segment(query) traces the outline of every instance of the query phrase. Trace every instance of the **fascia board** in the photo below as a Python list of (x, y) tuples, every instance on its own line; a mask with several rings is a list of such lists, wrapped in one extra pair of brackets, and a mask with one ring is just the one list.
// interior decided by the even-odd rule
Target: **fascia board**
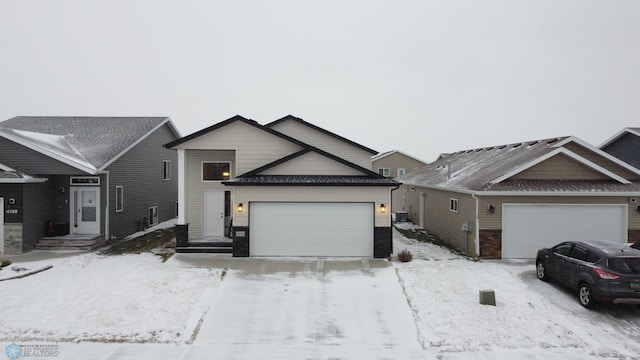
[[(640, 176), (640, 170), (634, 167), (612, 155), (576, 137), (572, 136), (553, 146), (556, 147), (563, 146), (570, 142), (574, 142), (590, 150), (599, 155), (634, 173)], [(627, 132), (636, 134), (638, 132), (632, 131)], [(640, 136), (640, 134), (637, 135)]]

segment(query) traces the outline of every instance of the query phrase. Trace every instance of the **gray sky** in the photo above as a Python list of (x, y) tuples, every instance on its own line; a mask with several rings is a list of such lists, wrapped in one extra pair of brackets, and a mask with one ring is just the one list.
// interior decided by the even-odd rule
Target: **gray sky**
[(78, 0), (0, 0), (0, 119), (30, 115), (170, 116), (183, 136), (238, 114), (264, 123), (291, 114), (381, 152), (397, 149), (426, 161), (433, 161), (439, 153), (572, 134), (596, 146), (623, 128), (640, 125), (640, 1), (610, 0), (463, 1), (455, 0), (377, 1), (312, 1)]

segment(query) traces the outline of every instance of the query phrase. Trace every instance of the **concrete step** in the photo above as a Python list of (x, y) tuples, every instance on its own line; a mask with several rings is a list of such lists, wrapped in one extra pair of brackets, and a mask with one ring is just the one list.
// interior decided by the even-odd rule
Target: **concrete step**
[(55, 238), (57, 239), (41, 239), (38, 244), (41, 245), (65, 245), (86, 246), (90, 246), (96, 244), (96, 240), (74, 240)]
[(232, 248), (234, 243), (230, 242), (223, 242), (201, 241), (188, 241), (186, 247), (211, 247), (228, 248)]
[(41, 250), (90, 250), (96, 246), (95, 242), (93, 243), (88, 245), (68, 244), (42, 244), (40, 243), (36, 244), (36, 249)]
[(226, 253), (230, 254), (234, 251), (232, 247), (222, 247), (200, 246), (182, 246), (175, 249), (176, 253), (222, 253), (220, 254)]

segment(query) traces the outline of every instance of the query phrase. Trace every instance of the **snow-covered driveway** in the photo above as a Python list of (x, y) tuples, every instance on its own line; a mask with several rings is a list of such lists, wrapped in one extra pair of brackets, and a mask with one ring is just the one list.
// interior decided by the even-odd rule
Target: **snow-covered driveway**
[(423, 358), (424, 354), (417, 340), (415, 323), (393, 267), (388, 261), (367, 259), (337, 260), (332, 259), (280, 260), (252, 259), (245, 262), (247, 270), (230, 270), (219, 288), (205, 317), (197, 337), (186, 358), (252, 359), (261, 358), (303, 359), (352, 358), (370, 359), (387, 358), (400, 359)]

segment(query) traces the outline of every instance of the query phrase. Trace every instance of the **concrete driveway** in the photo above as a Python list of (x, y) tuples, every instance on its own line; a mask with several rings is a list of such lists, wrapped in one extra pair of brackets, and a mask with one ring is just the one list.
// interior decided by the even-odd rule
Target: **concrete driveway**
[(266, 259), (254, 258), (246, 259), (210, 258), (180, 259), (194, 266), (229, 268), (222, 284), (217, 290), (213, 301), (202, 321), (197, 335), (184, 359), (216, 358), (223, 359), (245, 359), (268, 358), (295, 359), (359, 358), (376, 359), (421, 358), (424, 353), (417, 339), (416, 325), (391, 263), (384, 260), (362, 259)]

